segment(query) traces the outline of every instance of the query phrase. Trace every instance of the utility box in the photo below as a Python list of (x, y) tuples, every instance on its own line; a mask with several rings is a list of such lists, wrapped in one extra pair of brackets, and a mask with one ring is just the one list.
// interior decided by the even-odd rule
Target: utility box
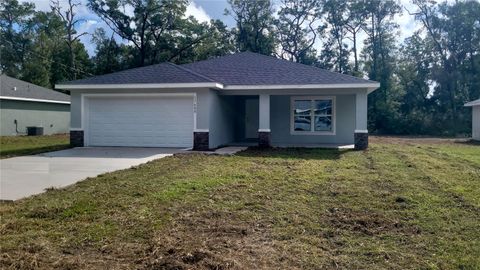
[(35, 127), (29, 126), (31, 127), (26, 127), (27, 131), (27, 135), (30, 136), (39, 136), (44, 134), (44, 130), (43, 127)]

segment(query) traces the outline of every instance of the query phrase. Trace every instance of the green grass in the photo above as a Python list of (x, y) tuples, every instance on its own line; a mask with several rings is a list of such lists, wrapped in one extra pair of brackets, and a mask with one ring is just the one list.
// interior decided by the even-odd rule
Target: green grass
[(374, 141), (368, 151), (297, 149), (249, 150), (232, 157), (194, 154), (170, 157), (150, 162), (144, 165), (91, 178), (64, 189), (54, 189), (40, 195), (12, 203), (1, 204), (0, 250), (0, 268), (86, 269), (99, 268), (122, 269), (429, 269), (480, 269), (480, 164), (480, 146), (450, 142), (444, 143), (387, 143)]
[(4, 136), (0, 137), (0, 158), (5, 158), (17, 156), (38, 154), (39, 153), (59, 150), (69, 148), (69, 139), (68, 135), (50, 135), (46, 136)]

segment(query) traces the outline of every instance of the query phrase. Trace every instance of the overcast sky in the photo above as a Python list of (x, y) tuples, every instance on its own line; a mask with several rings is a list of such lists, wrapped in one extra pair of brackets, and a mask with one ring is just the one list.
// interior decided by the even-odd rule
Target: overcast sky
[[(229, 7), (227, 0), (192, 0), (187, 9), (187, 16), (192, 15), (200, 21), (208, 21), (211, 19), (220, 19), (226, 24), (231, 27), (234, 26), (234, 20), (229, 16), (224, 16), (224, 10)], [(75, 0), (82, 4), (77, 10), (78, 17), (84, 20), (77, 27), (77, 31), (92, 33), (99, 27), (103, 27), (109, 34), (111, 32), (106, 24), (97, 16), (87, 8), (86, 4), (87, 0)], [(398, 41), (401, 42), (407, 37), (411, 35), (419, 26), (409, 14), (404, 10), (403, 14), (396, 16), (395, 20), (400, 26), (400, 35)], [(20, 0), (23, 2), (34, 2), (37, 10), (46, 11), (50, 10), (50, 0)], [(95, 45), (91, 43), (91, 35), (86, 35), (81, 38), (81, 40), (85, 45), (90, 55), (94, 54)], [(400, 0), (401, 4), (410, 10), (414, 10), (414, 8), (410, 2), (412, 0)], [(67, 0), (60, 0), (60, 5), (65, 6)]]

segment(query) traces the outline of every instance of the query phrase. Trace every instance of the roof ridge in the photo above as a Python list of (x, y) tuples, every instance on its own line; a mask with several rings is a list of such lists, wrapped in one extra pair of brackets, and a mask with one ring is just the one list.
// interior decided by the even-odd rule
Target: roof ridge
[(177, 66), (182, 66), (182, 67), (190, 65), (193, 65), (198, 63), (214, 61), (218, 60), (223, 58), (232, 57), (239, 54), (244, 53), (246, 52), (234, 52), (236, 53), (232, 53), (219, 56), (215, 56), (207, 59), (196, 61), (188, 63), (185, 63)]
[(185, 67), (169, 62), (164, 62), (166, 63), (184, 71), (188, 72), (193, 75), (200, 77), (207, 80), (211, 82), (217, 83), (221, 83), (209, 77), (194, 71)]

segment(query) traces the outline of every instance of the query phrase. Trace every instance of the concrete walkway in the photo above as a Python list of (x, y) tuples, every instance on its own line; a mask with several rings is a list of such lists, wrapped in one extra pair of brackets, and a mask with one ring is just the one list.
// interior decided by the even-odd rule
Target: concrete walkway
[(0, 200), (17, 200), (32, 195), (44, 192), (46, 188), (67, 186), (89, 177), (94, 177), (100, 174), (128, 168), (156, 159), (161, 158), (185, 151), (181, 149), (163, 148), (141, 148), (119, 147), (88, 147), (84, 148), (76, 148), (30, 156), (17, 157), (0, 160)]

